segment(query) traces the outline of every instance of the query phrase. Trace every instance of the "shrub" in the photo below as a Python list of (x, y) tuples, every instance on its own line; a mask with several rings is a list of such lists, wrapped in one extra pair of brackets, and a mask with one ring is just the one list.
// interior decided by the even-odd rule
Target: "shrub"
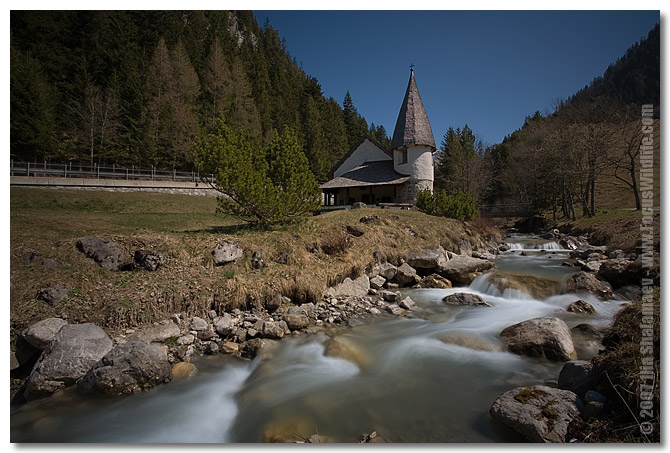
[(193, 152), (196, 163), (200, 166), (202, 174), (216, 174), (215, 188), (223, 194), (218, 200), (218, 211), (235, 216), (248, 223), (264, 225), (284, 224), (319, 209), (321, 198), (321, 192), (315, 179), (309, 168), (309, 164), (294, 132), (288, 127), (281, 136), (275, 132), (273, 141), (264, 148), (253, 140), (237, 132), (222, 121), (216, 133), (199, 138), (194, 144)]
[(469, 220), (479, 218), (479, 212), (476, 206), (474, 198), (469, 194), (458, 190), (449, 195), (444, 191), (431, 192), (429, 189), (418, 192), (416, 199), (416, 205), (419, 210), (428, 214), (463, 220)]

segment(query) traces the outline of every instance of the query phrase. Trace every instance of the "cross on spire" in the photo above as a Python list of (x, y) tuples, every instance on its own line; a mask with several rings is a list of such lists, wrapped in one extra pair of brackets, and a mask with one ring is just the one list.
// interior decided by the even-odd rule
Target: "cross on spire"
[(413, 69), (415, 65), (414, 64), (410, 64), (410, 69), (412, 73), (413, 71)]

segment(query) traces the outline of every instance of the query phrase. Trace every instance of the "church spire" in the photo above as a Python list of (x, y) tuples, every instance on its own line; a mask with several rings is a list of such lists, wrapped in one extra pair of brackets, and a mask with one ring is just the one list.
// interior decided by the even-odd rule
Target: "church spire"
[(430, 146), (433, 150), (436, 149), (435, 143), (431, 127), (424, 107), (415, 81), (413, 70), (414, 65), (410, 65), (410, 77), (406, 93), (399, 113), (394, 132), (391, 145), (391, 149), (409, 145), (423, 145)]

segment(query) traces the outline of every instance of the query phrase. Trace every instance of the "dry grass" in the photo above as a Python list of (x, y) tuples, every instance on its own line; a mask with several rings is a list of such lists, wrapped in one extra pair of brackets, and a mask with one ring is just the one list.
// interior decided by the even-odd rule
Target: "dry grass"
[[(235, 308), (259, 307), (279, 292), (297, 303), (320, 300), (326, 288), (347, 278), (359, 276), (373, 265), (373, 252), (378, 251), (389, 261), (396, 263), (414, 249), (442, 247), (454, 251), (463, 239), (475, 244), (479, 237), (478, 228), (459, 221), (429, 216), (415, 211), (361, 210), (333, 212), (307, 219), (301, 223), (273, 231), (249, 229), (229, 218), (214, 214), (215, 202), (214, 198), (146, 193), (119, 193), (25, 189), (11, 191), (11, 281), (15, 288), (11, 306), (12, 334), (38, 320), (51, 316), (65, 317), (71, 322), (95, 322), (113, 332), (163, 319), (174, 313), (204, 316), (208, 310), (229, 311)], [(94, 235), (117, 241), (129, 261), (135, 249), (155, 249), (165, 257), (165, 264), (155, 272), (140, 270), (118, 272), (104, 270), (77, 250), (75, 244), (78, 237)], [(231, 239), (245, 249), (245, 258), (235, 263), (220, 267), (213, 266), (211, 251), (220, 240)], [(36, 299), (37, 291), (63, 281), (70, 293), (67, 299), (54, 307)], [(45, 269), (39, 260), (27, 265), (21, 264), (21, 259), (27, 252), (35, 252), (69, 266), (59, 269)], [(266, 265), (263, 269), (252, 270), (250, 257), (253, 252), (260, 252)], [(361, 238), (343, 235), (347, 225), (355, 225), (365, 231)], [(323, 244), (344, 242), (348, 245), (331, 254), (323, 252)], [(380, 224), (363, 224), (358, 220), (369, 213), (380, 216)]]

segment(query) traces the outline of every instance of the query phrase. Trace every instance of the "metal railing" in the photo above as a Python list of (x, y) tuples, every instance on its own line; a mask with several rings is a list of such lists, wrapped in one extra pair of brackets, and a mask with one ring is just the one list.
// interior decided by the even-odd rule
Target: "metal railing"
[[(200, 182), (201, 178), (199, 171), (184, 172), (173, 169), (172, 171), (158, 170), (153, 166), (149, 168), (135, 167), (136, 166), (126, 167), (113, 165), (88, 165), (70, 162), (65, 164), (46, 162), (40, 163), (10, 161), (10, 176), (50, 177), (83, 178), (141, 180), (179, 181)], [(214, 175), (201, 175), (209, 181), (214, 182)]]

